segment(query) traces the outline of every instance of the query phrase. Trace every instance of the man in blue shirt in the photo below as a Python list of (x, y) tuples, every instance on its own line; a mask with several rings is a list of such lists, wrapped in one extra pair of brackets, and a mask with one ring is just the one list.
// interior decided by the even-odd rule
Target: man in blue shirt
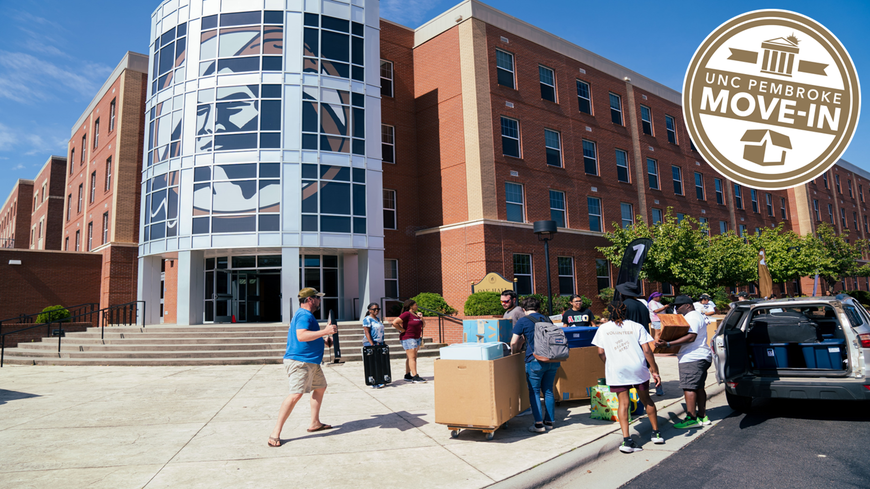
[(281, 405), (277, 422), (268, 442), (270, 447), (281, 447), (280, 436), (283, 426), (296, 404), (305, 393), (311, 393), (311, 423), (308, 432), (315, 432), (333, 427), (323, 423), (318, 418), (327, 383), (321, 368), (325, 345), (330, 347), (332, 342), (329, 336), (337, 332), (337, 326), (329, 323), (322, 331), (313, 314), (319, 307), (323, 294), (312, 288), (304, 288), (299, 293), (300, 309), (296, 311), (289, 327), (286, 351), (283, 362), (289, 380), (290, 392)]

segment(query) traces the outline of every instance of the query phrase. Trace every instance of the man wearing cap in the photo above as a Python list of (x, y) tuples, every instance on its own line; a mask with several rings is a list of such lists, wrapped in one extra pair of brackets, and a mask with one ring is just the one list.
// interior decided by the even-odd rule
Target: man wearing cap
[(300, 307), (295, 313), (289, 326), (286, 353), (283, 362), (289, 381), (290, 393), (283, 401), (279, 411), (279, 417), (268, 442), (270, 447), (281, 447), (280, 437), (283, 426), (296, 404), (305, 393), (312, 393), (310, 404), (311, 408), (311, 422), (307, 432), (314, 432), (332, 428), (332, 426), (322, 423), (319, 418), (320, 410), (327, 383), (321, 368), (325, 345), (330, 347), (332, 342), (329, 336), (337, 332), (337, 325), (328, 323), (322, 331), (313, 313), (319, 309), (323, 294), (312, 288), (303, 288), (298, 295)]
[(740, 291), (737, 295), (736, 301), (729, 304), (730, 309), (733, 309), (735, 306), (737, 301), (742, 301), (749, 300), (750, 298), (748, 293), (744, 291)]
[(707, 377), (707, 371), (711, 365), (713, 354), (707, 343), (707, 334), (703, 316), (694, 307), (692, 298), (686, 295), (681, 295), (676, 297), (673, 303), (677, 313), (684, 316), (689, 326), (689, 330), (686, 335), (671, 341), (656, 340), (656, 346), (681, 346), (678, 354), (680, 385), (684, 392), (687, 413), (685, 420), (673, 426), (683, 429), (703, 426), (712, 424), (706, 414), (706, 397), (705, 385)]
[(626, 307), (627, 311), (626, 319), (633, 321), (642, 325), (649, 334), (650, 322), (649, 310), (644, 304), (637, 299), (641, 294), (640, 288), (635, 282), (626, 282), (616, 286), (616, 290), (623, 296), (622, 301)]
[(705, 322), (705, 325), (711, 323), (711, 317), (715, 312), (715, 304), (711, 301), (711, 297), (707, 294), (701, 294), (698, 302), (694, 302), (693, 306), (695, 310), (702, 314)]

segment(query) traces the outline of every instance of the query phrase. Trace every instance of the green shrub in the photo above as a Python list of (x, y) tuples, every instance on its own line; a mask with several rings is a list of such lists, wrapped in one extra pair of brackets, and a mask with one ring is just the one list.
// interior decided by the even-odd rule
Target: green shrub
[(862, 304), (866, 304), (870, 303), (870, 292), (866, 291), (857, 290), (847, 291), (847, 294), (856, 299)]
[(614, 293), (614, 289), (609, 287), (601, 290), (598, 296), (601, 300), (604, 303), (605, 307), (611, 303), (613, 299)]
[(67, 309), (60, 305), (59, 305), (45, 307), (37, 318), (37, 323), (47, 323), (53, 321), (58, 321), (65, 322), (70, 320), (70, 314)]
[[(451, 315), (457, 312), (455, 309), (448, 305), (441, 295), (434, 293), (421, 293), (412, 298), (420, 308), (425, 308), (446, 315)], [(424, 316), (434, 316), (436, 314), (420, 309)]]
[(504, 308), (500, 305), (500, 292), (475, 292), (468, 297), (464, 305), (464, 314), (467, 316), (479, 316), (500, 315), (504, 315)]

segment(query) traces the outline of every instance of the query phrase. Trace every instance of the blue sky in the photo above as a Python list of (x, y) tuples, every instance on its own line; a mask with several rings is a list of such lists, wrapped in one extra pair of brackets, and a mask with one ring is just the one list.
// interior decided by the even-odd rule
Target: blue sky
[[(32, 179), (51, 154), (64, 155), (72, 126), (126, 51), (147, 52), (150, 14), (161, 3), (157, 0), (120, 1), (116, 0), (29, 0), (25, 2), (0, 0), (0, 121), (0, 201), (4, 201), (17, 178)], [(851, 54), (863, 87), (870, 86), (870, 47), (865, 30), (870, 20), (870, 0), (787, 1), (733, 0), (726, 2), (624, 0), (620, 1), (598, 1), (558, 0), (531, 2), (527, 0), (490, 0), (487, 4), (596, 53), (674, 89), (680, 91), (688, 61), (705, 37), (723, 22), (744, 12), (766, 8), (793, 10), (821, 22), (839, 38)], [(415, 28), (457, 4), (458, 0), (381, 0), (381, 17)], [(843, 158), (870, 172), (870, 110), (865, 99), (857, 132)]]

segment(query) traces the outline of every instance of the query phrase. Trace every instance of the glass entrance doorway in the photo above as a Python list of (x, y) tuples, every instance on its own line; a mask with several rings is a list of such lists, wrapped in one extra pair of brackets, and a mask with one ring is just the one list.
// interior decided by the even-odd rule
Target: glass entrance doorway
[[(252, 256), (248, 257), (233, 257), (231, 262), (228, 257), (206, 258), (204, 320), (208, 322), (230, 322), (234, 320), (241, 323), (256, 322), (281, 322), (281, 303), (280, 256)], [(251, 267), (252, 269), (234, 269), (237, 267)], [(229, 268), (230, 263), (233, 269)]]

